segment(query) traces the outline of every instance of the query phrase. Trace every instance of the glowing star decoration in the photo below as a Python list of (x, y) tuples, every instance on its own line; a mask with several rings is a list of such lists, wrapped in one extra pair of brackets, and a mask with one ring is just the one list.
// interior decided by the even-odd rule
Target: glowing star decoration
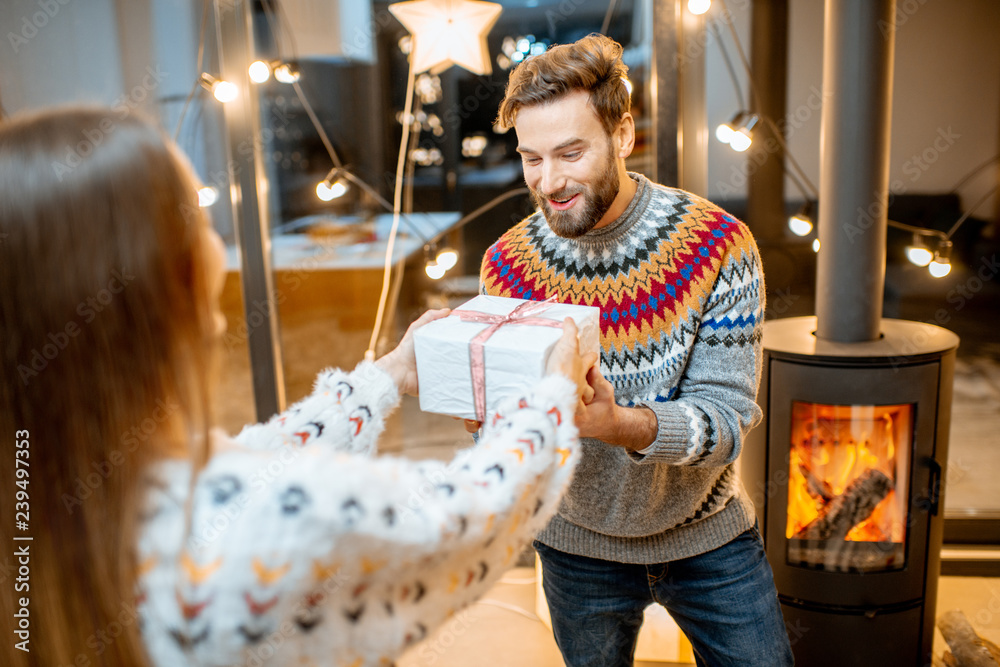
[(491, 62), (488, 51), (486, 37), (502, 11), (500, 4), (475, 0), (411, 0), (390, 5), (389, 10), (413, 36), (413, 45), (410, 57), (415, 75), (428, 70), (437, 75), (452, 65), (458, 65), (477, 75), (491, 74)]

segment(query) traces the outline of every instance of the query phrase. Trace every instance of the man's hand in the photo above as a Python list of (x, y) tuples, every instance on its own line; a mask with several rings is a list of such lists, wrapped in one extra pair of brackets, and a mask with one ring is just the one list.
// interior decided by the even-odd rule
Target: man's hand
[(450, 314), (450, 309), (428, 310), (411, 324), (397, 347), (374, 363), (390, 374), (400, 393), (400, 394), (418, 395), (418, 383), (413, 334), (420, 327), (432, 321), (445, 317)]
[(596, 438), (612, 445), (623, 447), (630, 450), (640, 450), (651, 444), (657, 436), (658, 421), (654, 413), (646, 407), (632, 408), (619, 406), (615, 401), (613, 385), (601, 375), (597, 364), (590, 369), (586, 379), (593, 390), (591, 401), (583, 400), (578, 404), (576, 419), (580, 437)]

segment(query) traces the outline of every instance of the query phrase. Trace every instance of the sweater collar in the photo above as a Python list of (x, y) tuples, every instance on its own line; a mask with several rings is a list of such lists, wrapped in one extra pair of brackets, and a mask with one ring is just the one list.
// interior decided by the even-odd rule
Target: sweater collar
[(609, 224), (598, 229), (592, 229), (582, 236), (574, 240), (583, 244), (594, 243), (604, 244), (615, 241), (628, 232), (631, 228), (643, 216), (651, 197), (651, 189), (649, 180), (641, 174), (634, 172), (627, 172), (628, 176), (637, 183), (637, 190), (628, 206), (619, 217)]

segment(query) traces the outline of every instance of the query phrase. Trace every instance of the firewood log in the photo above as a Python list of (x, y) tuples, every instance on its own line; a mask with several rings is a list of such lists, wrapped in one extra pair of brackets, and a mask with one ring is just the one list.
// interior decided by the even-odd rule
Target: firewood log
[(997, 645), (985, 638), (981, 637), (980, 638), (983, 644), (988, 650), (995, 661), (1000, 665), (1000, 649)]
[(794, 536), (798, 539), (843, 540), (854, 526), (867, 519), (878, 505), (893, 489), (893, 482), (880, 471), (870, 468), (854, 479), (842, 493), (831, 500), (826, 506), (821, 509), (817, 518), (804, 527)]
[(805, 480), (807, 493), (815, 500), (825, 505), (833, 499), (834, 495), (831, 487), (829, 483), (817, 477), (810, 468), (804, 464), (800, 463), (798, 467), (800, 472)]
[(997, 667), (999, 663), (994, 659), (961, 610), (952, 610), (941, 615), (937, 621), (937, 625), (960, 667)]

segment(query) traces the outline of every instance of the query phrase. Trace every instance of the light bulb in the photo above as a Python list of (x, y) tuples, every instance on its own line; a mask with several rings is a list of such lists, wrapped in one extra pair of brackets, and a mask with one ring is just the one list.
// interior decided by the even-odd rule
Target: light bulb
[(916, 266), (924, 267), (931, 263), (934, 258), (933, 253), (927, 248), (923, 246), (907, 246), (905, 249), (905, 253), (909, 261)]
[(813, 240), (812, 247), (812, 251), (813, 249), (814, 253), (818, 253), (821, 245), (819, 240), (818, 238)]
[(339, 180), (331, 185), (325, 180), (317, 184), (316, 191), (317, 196), (323, 201), (329, 201), (342, 196), (347, 192), (347, 185)]
[(711, 0), (688, 0), (688, 8), (691, 13), (697, 15), (701, 15), (707, 12), (711, 6)]
[(450, 248), (446, 248), (436, 255), (436, 263), (446, 271), (452, 268), (457, 264), (458, 258), (458, 252)]
[(271, 69), (269, 64), (262, 60), (258, 60), (250, 64), (248, 70), (249, 78), (255, 83), (260, 84), (266, 82), (270, 77), (271, 73)]
[(936, 278), (941, 278), (949, 274), (951, 269), (951, 265), (949, 261), (946, 260), (942, 261), (938, 261), (939, 257), (927, 265), (929, 273)]
[(447, 269), (435, 262), (428, 262), (425, 267), (426, 274), (432, 279), (437, 280), (443, 277)]
[(721, 142), (725, 144), (729, 144), (734, 132), (733, 128), (729, 124), (723, 123), (716, 127), (715, 137)]
[(300, 78), (300, 72), (289, 64), (285, 63), (275, 68), (274, 73), (275, 78), (278, 82), (289, 84), (297, 82)]
[(789, 218), (788, 224), (791, 231), (798, 236), (803, 237), (807, 236), (813, 230), (813, 225), (810, 219), (799, 213)]
[(210, 206), (216, 202), (218, 198), (218, 192), (216, 188), (212, 186), (204, 186), (198, 189), (198, 198), (200, 207), (206, 207)]
[(734, 131), (729, 142), (731, 147), (738, 152), (744, 152), (749, 149), (753, 141), (744, 128), (737, 131)]
[(227, 103), (236, 99), (239, 93), (237, 86), (229, 81), (219, 80), (212, 84), (212, 90), (213, 94), (218, 101), (223, 103)]

